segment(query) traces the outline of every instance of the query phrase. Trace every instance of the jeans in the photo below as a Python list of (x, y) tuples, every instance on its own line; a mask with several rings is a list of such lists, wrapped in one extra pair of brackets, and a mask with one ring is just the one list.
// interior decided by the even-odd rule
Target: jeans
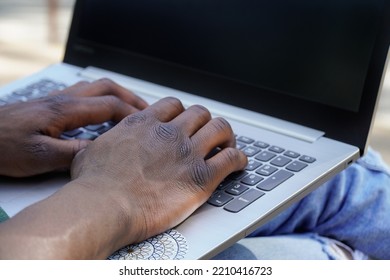
[(291, 206), (272, 220), (256, 230), (248, 237), (233, 246), (215, 257), (215, 259), (325, 259), (337, 259), (341, 258), (364, 259), (368, 258), (379, 259), (390, 259), (390, 171), (377, 152), (369, 148), (366, 154), (356, 162), (298, 202)]

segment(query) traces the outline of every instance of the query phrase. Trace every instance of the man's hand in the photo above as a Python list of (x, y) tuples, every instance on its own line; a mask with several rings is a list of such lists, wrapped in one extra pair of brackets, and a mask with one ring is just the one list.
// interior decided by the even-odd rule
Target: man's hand
[(19, 177), (34, 175), (57, 170), (68, 169), (74, 157), (81, 149), (85, 148), (90, 141), (86, 140), (62, 140), (58, 139), (62, 132), (91, 124), (96, 124), (111, 120), (118, 122), (128, 115), (143, 109), (147, 107), (147, 103), (139, 97), (108, 79), (103, 79), (92, 83), (81, 82), (60, 92), (56, 92), (47, 97), (27, 102), (0, 107), (0, 175)]
[[(69, 161), (76, 152), (71, 168), (71, 181), (50, 197), (30, 206), (0, 225), (0, 258), (13, 259), (25, 258), (30, 259), (85, 259), (106, 258), (115, 251), (126, 245), (143, 240), (175, 226), (181, 222), (206, 201), (221, 181), (232, 172), (243, 169), (248, 162), (244, 153), (235, 148), (235, 138), (230, 126), (223, 118), (212, 119), (209, 112), (203, 106), (193, 106), (185, 110), (180, 102), (173, 98), (165, 98), (143, 110), (126, 117), (117, 125), (82, 149), (80, 144), (73, 149)], [(58, 127), (54, 126), (49, 134), (56, 136), (61, 130), (70, 128), (62, 126)], [(124, 110), (117, 119), (137, 109), (131, 107)], [(105, 117), (93, 120), (100, 121), (111, 117), (108, 109)], [(48, 132), (35, 134), (41, 137)], [(38, 110), (42, 115), (45, 110)], [(216, 147), (220, 151), (215, 153)]]
[[(80, 186), (81, 193), (87, 192), (90, 200), (107, 201), (107, 205), (99, 204), (100, 211), (110, 211), (117, 206), (118, 214), (112, 218), (113, 223), (110, 228), (121, 227), (125, 234), (118, 236), (117, 241), (122, 237), (122, 245), (143, 240), (170, 228), (181, 222), (208, 199), (217, 186), (226, 176), (235, 171), (242, 170), (247, 164), (246, 156), (235, 147), (235, 138), (229, 123), (221, 118), (212, 119), (208, 110), (201, 106), (196, 105), (185, 110), (180, 102), (173, 98), (164, 98), (146, 109), (127, 117), (114, 128), (100, 137), (75, 157), (71, 170), (73, 183)], [(217, 147), (221, 149), (218, 153), (208, 156)], [(98, 214), (90, 212), (91, 216)]]

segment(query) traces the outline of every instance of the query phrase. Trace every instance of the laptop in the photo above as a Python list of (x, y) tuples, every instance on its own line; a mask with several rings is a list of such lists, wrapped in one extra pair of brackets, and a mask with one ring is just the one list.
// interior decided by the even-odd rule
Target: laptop
[[(231, 175), (222, 182), (209, 200), (180, 225), (157, 236), (113, 253), (110, 259), (208, 259), (238, 241), (350, 165), (365, 153), (370, 130), (384, 77), (390, 37), (390, 7), (388, 1), (380, 0), (273, 1), (227, 0), (214, 1), (176, 0), (157, 1), (145, 0), (122, 1), (76, 0), (64, 60), (30, 76), (0, 88), (0, 104), (24, 101), (41, 96), (54, 88), (63, 88), (82, 80), (92, 81), (103, 77), (107, 77), (132, 90), (150, 103), (166, 96), (176, 96), (187, 106), (201, 104), (207, 107), (214, 116), (222, 116), (230, 122), (236, 135), (238, 147), (247, 154), (249, 162), (246, 170)], [(25, 207), (52, 194), (69, 180), (68, 175), (49, 174), (25, 179), (0, 178), (0, 205), (11, 217)], [(76, 133), (64, 132), (63, 138), (90, 135), (98, 136), (98, 131), (110, 129), (106, 122), (100, 127), (81, 128)]]

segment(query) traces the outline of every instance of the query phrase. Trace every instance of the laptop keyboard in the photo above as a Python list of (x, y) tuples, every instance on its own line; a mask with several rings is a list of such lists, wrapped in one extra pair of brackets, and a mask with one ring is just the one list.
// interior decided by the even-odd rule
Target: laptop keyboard
[[(307, 155), (302, 155), (295, 151), (287, 150), (282, 147), (277, 146), (244, 136), (236, 136), (237, 148), (243, 151), (248, 156), (248, 164), (244, 171), (236, 172), (230, 175), (221, 182), (216, 190), (207, 202), (212, 206), (220, 207), (229, 212), (237, 213), (261, 197), (265, 196), (267, 192), (271, 191), (315, 161), (316, 159)], [(22, 102), (45, 96), (51, 91), (64, 89), (67, 85), (48, 79), (43, 79), (26, 87), (15, 91), (5, 97), (0, 97), (0, 106), (17, 102)], [(63, 139), (87, 139), (92, 140), (107, 131), (116, 124), (110, 121), (100, 124), (90, 125), (65, 132), (59, 137)]]
[(23, 88), (14, 91), (10, 94), (4, 97), (0, 97), (0, 106), (3, 105), (26, 101), (42, 97), (55, 90), (63, 90), (66, 86), (65, 84), (57, 82), (47, 79), (43, 79), (31, 84)]
[(236, 136), (237, 144), (237, 148), (242, 150), (248, 156), (248, 164), (244, 171), (234, 173), (228, 176), (225, 180), (221, 182), (214, 194), (209, 198), (208, 203), (214, 206), (222, 208), (230, 212), (237, 213), (261, 197), (262, 197), (305, 168), (317, 159), (307, 155), (302, 155), (295, 151), (287, 150), (282, 147), (272, 145), (267, 143), (243, 136)]

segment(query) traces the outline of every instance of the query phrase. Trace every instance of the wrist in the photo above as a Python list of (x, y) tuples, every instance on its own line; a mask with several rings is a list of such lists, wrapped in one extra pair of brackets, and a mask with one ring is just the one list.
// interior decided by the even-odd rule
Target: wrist
[(116, 250), (130, 243), (132, 234), (129, 230), (130, 222), (124, 214), (116, 202), (109, 197), (100, 192), (99, 188), (93, 188), (84, 182), (74, 181), (69, 183), (53, 195), (46, 199), (30, 206), (19, 213), (12, 218), (0, 225), (0, 258), (13, 259), (105, 259)]
[(69, 194), (73, 197), (75, 204), (85, 211), (78, 214), (83, 223), (88, 223), (89, 230), (89, 234), (95, 238), (97, 243), (102, 242), (98, 246), (105, 250), (105, 257), (122, 247), (135, 242), (140, 239), (139, 228), (133, 219), (130, 199), (124, 196), (122, 191), (118, 190), (118, 186), (114, 189), (112, 185), (112, 181), (105, 181), (105, 179), (97, 180), (90, 180), (83, 178), (78, 178), (69, 183), (61, 190)]

